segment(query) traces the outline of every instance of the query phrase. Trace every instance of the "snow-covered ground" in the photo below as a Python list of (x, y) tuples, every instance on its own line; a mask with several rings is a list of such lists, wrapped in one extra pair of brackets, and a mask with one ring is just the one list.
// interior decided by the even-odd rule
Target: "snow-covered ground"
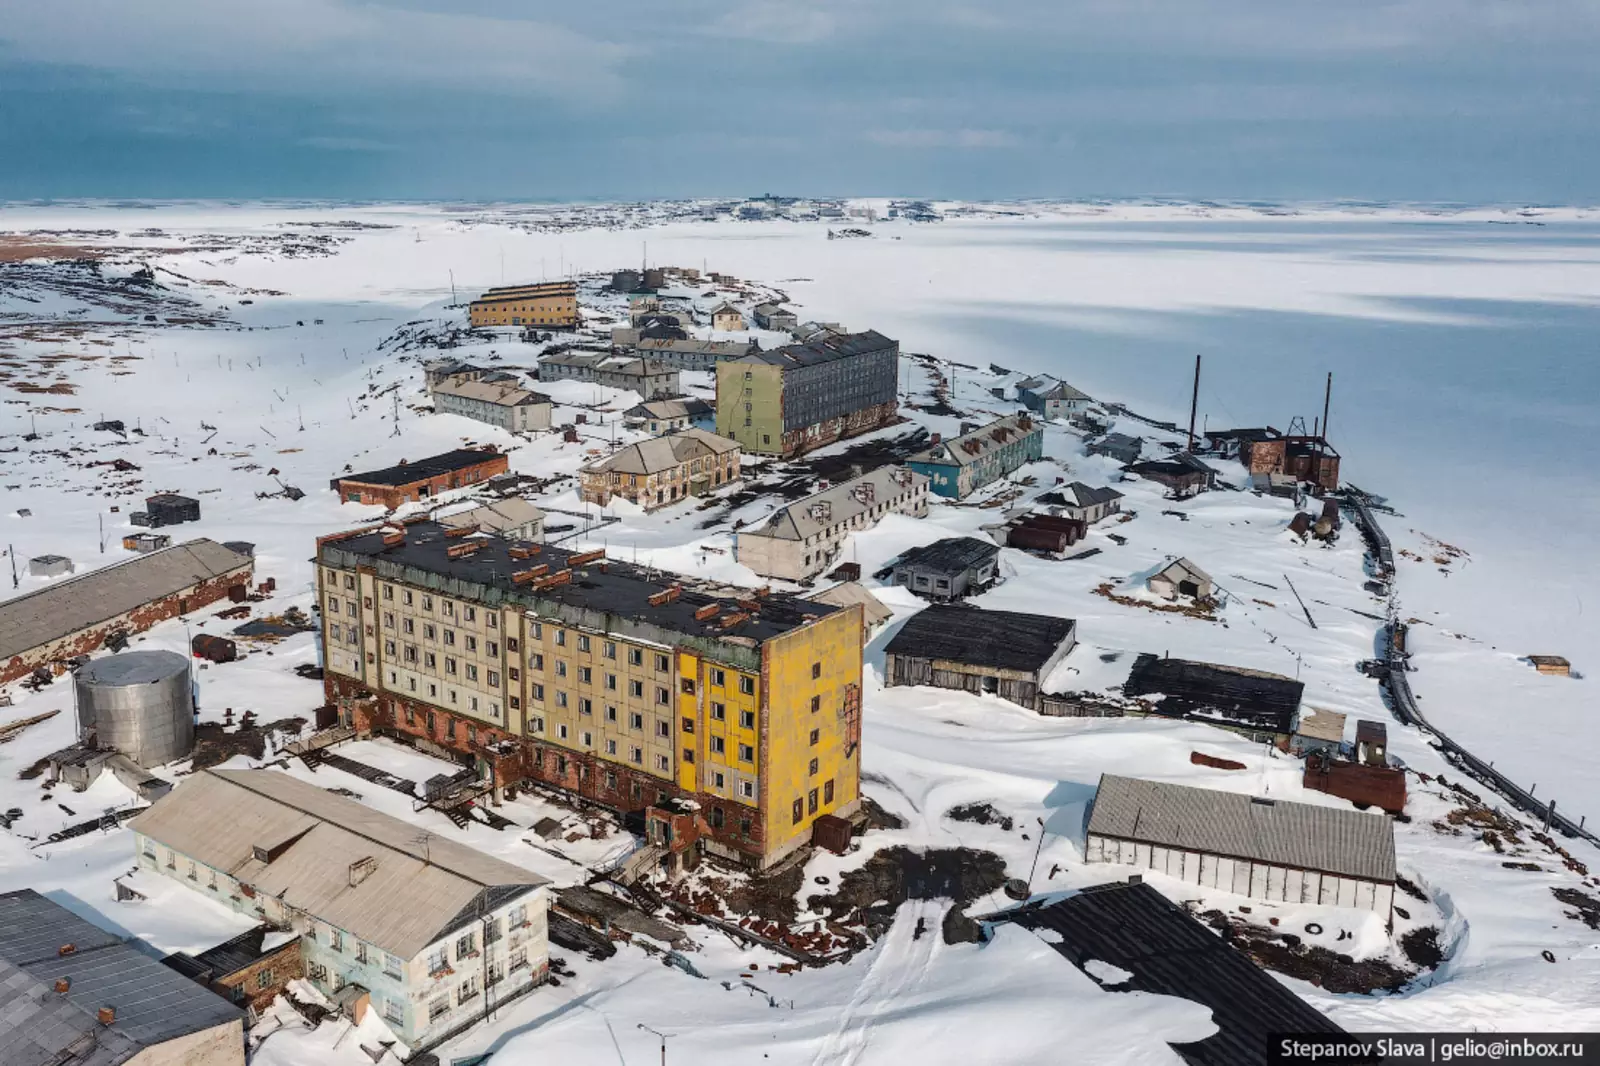
[[(989, 392), (1014, 380), (987, 365), (1057, 372), (1103, 398), (1171, 418), (1188, 384), (1141, 367), (1131, 381), (1082, 341), (998, 350), (951, 314), (1102, 315), (1107, 337), (1179, 304), (1217, 316), (1264, 308), (1314, 315), (1382, 315), (1373, 293), (1582, 302), (1600, 256), (1552, 265), (1539, 245), (1506, 244), (1492, 263), (1430, 241), (1453, 270), (1435, 277), (1346, 229), (1357, 216), (1322, 208), (1297, 220), (1323, 241), (1314, 255), (1280, 249), (1282, 222), (1242, 208), (1027, 209), (1028, 217), (982, 215), (936, 225), (874, 224), (874, 240), (827, 241), (822, 224), (666, 221), (589, 209), (179, 205), (159, 208), (33, 207), (0, 211), (0, 229), (111, 230), (55, 238), (82, 246), (144, 248), (158, 284), (227, 322), (217, 328), (166, 326), (46, 287), (0, 287), (0, 522), (17, 558), (65, 553), (82, 569), (121, 558), (127, 513), (156, 490), (197, 496), (205, 518), (169, 532), (255, 542), (258, 575), (276, 577), (279, 591), (256, 615), (309, 606), (313, 538), (381, 513), (337, 502), (328, 478), (477, 441), (509, 448), (513, 470), (548, 480), (632, 437), (619, 420), (636, 395), (557, 382), (557, 424), (585, 416), (576, 445), (550, 433), (523, 439), (427, 408), (419, 362), (443, 354), (531, 367), (539, 349), (506, 334), (446, 351), (396, 334), (441, 336), (465, 317), (451, 295), (506, 280), (635, 264), (647, 239), (651, 261), (722, 270), (749, 281), (746, 291), (677, 290), (702, 307), (784, 293), (809, 317), (882, 330), (913, 350), (956, 361), (954, 404), (975, 413), (1012, 410)], [(1066, 1031), (1081, 1062), (1174, 1062), (1167, 1044), (1208, 1034), (1204, 1011), (1184, 1002), (1104, 990), (1029, 932), (1003, 927), (988, 945), (946, 945), (937, 930), (944, 903), (907, 901), (884, 939), (844, 964), (778, 975), (778, 957), (694, 927), (693, 976), (631, 946), (604, 963), (568, 957), (574, 976), (514, 1004), (448, 1051), (496, 1050), (497, 1064), (568, 1057), (648, 1061), (663, 1030), (673, 1055), (703, 1062), (771, 1062), (1056, 1061)], [(1289, 502), (1226, 491), (1172, 504), (1151, 483), (1120, 484), (1134, 518), (1090, 532), (1091, 558), (1051, 562), (1008, 549), (984, 605), (1076, 617), (1082, 642), (1051, 679), (1055, 688), (1094, 691), (1121, 683), (1135, 655), (1149, 650), (1276, 671), (1304, 680), (1308, 705), (1386, 719), (1375, 683), (1358, 673), (1386, 605), (1363, 590), (1363, 550), (1352, 528), (1330, 548), (1288, 534)], [(889, 627), (870, 644), (863, 752), (867, 794), (906, 825), (870, 833), (857, 853), (811, 859), (799, 902), (887, 846), (991, 850), (1038, 892), (1063, 890), (1129, 873), (1081, 863), (1081, 812), (1101, 772), (1121, 773), (1339, 806), (1344, 802), (1300, 788), (1300, 763), (1206, 726), (1143, 719), (1045, 719), (993, 698), (879, 684)], [(1399, 936), (1438, 925), (1447, 960), (1394, 996), (1334, 995), (1295, 981), (1294, 989), (1348, 1028), (1600, 1028), (1600, 935), (1567, 917), (1552, 888), (1582, 888), (1584, 879), (1537, 844), (1505, 856), (1448, 816), (1463, 804), (1449, 789), (1413, 778), (1408, 822), (1395, 826), (1400, 871), (1423, 890), (1391, 937), (1374, 917), (1325, 908), (1252, 906), (1333, 951), (1400, 963)], [(1431, 717), (1485, 757), (1581, 814), (1600, 805), (1585, 759), (1584, 680), (1538, 677), (1516, 655), (1566, 651), (1581, 670), (1590, 626), (1548, 600), (1523, 606), (1505, 590), (1568, 570), (1556, 557), (1534, 572), (1492, 537), (1503, 515), (1459, 532), (1445, 525), (1385, 519), (1403, 557), (1397, 589), (1419, 656), (1413, 684)], [(62, 710), (0, 748), (0, 807), (24, 812), (0, 839), (0, 888), (35, 886), (165, 950), (204, 948), (243, 928), (240, 917), (173, 887), (138, 883), (148, 902), (116, 903), (111, 880), (134, 866), (125, 830), (41, 845), (46, 834), (132, 801), (109, 777), (81, 795), (16, 776), (71, 738), (71, 693), (60, 682), (0, 710), (0, 721)], [(612, 824), (527, 797), (499, 809), (517, 828), (464, 830), (361, 777), (287, 761), (294, 772), (570, 885), (632, 845)], [(594, 511), (561, 479), (538, 498), (582, 545), (727, 582), (760, 583), (728, 554), (732, 520), (759, 518), (775, 498), (723, 508)], [(263, 722), (308, 715), (322, 691), (293, 670), (316, 659), (315, 640), (302, 634), (198, 674), (205, 720), (250, 710)], [(1101, 585), (1135, 596), (1139, 578), (1175, 554), (1195, 560), (1230, 594), (1216, 621), (1150, 611), (1097, 594)], [(854, 539), (849, 554), (868, 575), (904, 549), (953, 533), (980, 535), (1004, 510), (937, 504), (926, 521), (893, 516)], [(1335, 408), (1348, 476), (1412, 514), (1413, 476), (1357, 420), (1354, 382)], [(261, 1046), (258, 1063), (303, 1066), (371, 1061), (335, 1025), (305, 1032), (288, 1023)], [(1100, 485), (1117, 475), (1066, 426), (1050, 425), (1031, 495), (1066, 477)], [(449, 767), (425, 755), (376, 740), (339, 751), (417, 781)], [(1390, 722), (1391, 752), (1410, 768), (1463, 781), (1419, 736)], [(189, 631), (226, 632), (211, 610), (151, 630), (135, 646), (184, 649)], [(1287, 424), (1246, 389), (1219, 400), (1212, 421)], [(1013, 819), (1011, 830), (947, 816), (965, 803), (989, 803)], [(928, 366), (905, 359), (900, 387), (910, 402), (928, 401)], [(1397, 227), (1438, 219), (1411, 208), (1365, 223)], [(884, 589), (897, 621), (922, 606), (904, 590)], [(127, 439), (88, 428), (103, 416), (143, 430)], [(1232, 773), (1191, 763), (1195, 751), (1244, 763)], [(906, 410), (917, 423), (950, 434), (959, 421)], [(120, 251), (102, 273), (125, 276), (138, 253)], [(1521, 221), (1514, 213), (1484, 212), (1449, 224)], [(1196, 900), (1197, 889), (1155, 878), (1174, 899)], [(546, 816), (564, 820), (550, 840), (530, 832)], [(1201, 904), (1235, 913), (1242, 899), (1220, 895)], [(1287, 584), (1292, 582), (1318, 622), (1309, 627)], [(306, 490), (299, 502), (276, 496), (280, 481)], [(707, 395), (708, 375), (684, 374), (686, 386)], [(1181, 334), (1165, 337), (1183, 362), (1191, 349)], [(1303, 386), (1320, 404), (1320, 363)], [(1425, 533), (1468, 549), (1457, 559)], [(121, 457), (137, 472), (97, 465)], [(23, 574), (19, 593), (45, 584)]]

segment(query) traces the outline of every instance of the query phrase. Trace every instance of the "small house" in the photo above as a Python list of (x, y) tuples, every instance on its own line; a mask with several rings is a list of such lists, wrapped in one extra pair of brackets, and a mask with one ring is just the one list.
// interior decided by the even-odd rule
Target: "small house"
[(1144, 443), (1143, 438), (1113, 432), (1088, 443), (1086, 447), (1086, 453), (1092, 456), (1096, 455), (1108, 457), (1121, 464), (1127, 466), (1137, 462), (1141, 456)]
[(61, 576), (72, 573), (74, 568), (70, 559), (66, 556), (55, 554), (47, 554), (31, 558), (28, 562), (28, 572), (30, 576), (41, 577), (52, 577)]
[(760, 329), (787, 332), (793, 330), (798, 324), (797, 314), (775, 303), (763, 303), (753, 308), (753, 316)]
[(1047, 493), (1039, 498), (1038, 502), (1050, 507), (1054, 513), (1091, 525), (1113, 514), (1120, 512), (1123, 494), (1109, 487), (1092, 487), (1080, 481), (1074, 481), (1058, 491)]
[(804, 598), (810, 601), (843, 608), (858, 604), (863, 608), (863, 643), (869, 641), (874, 634), (892, 619), (893, 612), (857, 580), (843, 582)]
[(1551, 676), (1571, 677), (1571, 664), (1565, 657), (1552, 655), (1530, 655), (1526, 658), (1534, 666), (1538, 673)]
[(731, 332), (745, 330), (745, 320), (742, 312), (731, 303), (724, 301), (711, 311), (711, 323), (714, 330)]
[(1297, 719), (1290, 749), (1296, 754), (1305, 755), (1314, 752), (1321, 752), (1337, 756), (1342, 752), (1346, 721), (1344, 714), (1325, 709), (1309, 708)]
[(1048, 376), (1043, 376), (1018, 382), (1016, 387), (1018, 400), (1045, 419), (1069, 418), (1082, 414), (1093, 401), (1089, 396), (1065, 382)]
[(529, 501), (520, 497), (512, 497), (480, 505), (439, 517), (438, 521), (448, 529), (464, 530), (469, 528), (519, 541), (542, 543), (545, 538), (546, 513)]
[(161, 534), (141, 533), (125, 536), (122, 541), (124, 549), (143, 553), (147, 553), (165, 549), (171, 545), (171, 535)]
[(641, 429), (656, 436), (693, 427), (708, 431), (714, 426), (715, 410), (709, 402), (698, 398), (685, 396), (675, 398), (646, 401), (624, 412), (624, 422), (628, 427)]
[(885, 686), (921, 685), (993, 694), (1030, 710), (1040, 710), (1043, 684), (1048, 676), (1075, 645), (1076, 623), (1070, 619), (1028, 613), (986, 610), (967, 606), (933, 604), (906, 621), (886, 647)]
[(1136, 462), (1126, 468), (1128, 472), (1163, 485), (1170, 489), (1173, 498), (1182, 499), (1197, 495), (1212, 488), (1215, 483), (1216, 471), (1200, 460), (1187, 453), (1178, 453), (1167, 459)]
[(1147, 579), (1147, 586), (1150, 591), (1165, 600), (1174, 601), (1181, 597), (1198, 600), (1211, 598), (1216, 588), (1210, 576), (1187, 558), (1180, 557), (1172, 561)]
[(1396, 879), (1393, 823), (1383, 815), (1103, 774), (1086, 818), (1084, 860), (1117, 863), (1149, 870), (1188, 884), (1276, 902), (1317, 904), (1374, 911), (1390, 923)]
[(944, 539), (903, 553), (891, 566), (893, 584), (907, 588), (915, 594), (936, 601), (958, 600), (982, 591), (995, 581), (1000, 548), (991, 542), (972, 537)]
[(305, 977), (299, 936), (260, 925), (199, 954), (176, 952), (160, 960), (168, 967), (237, 1005), (263, 1011), (270, 1007), (275, 997), (283, 993), (290, 982)]

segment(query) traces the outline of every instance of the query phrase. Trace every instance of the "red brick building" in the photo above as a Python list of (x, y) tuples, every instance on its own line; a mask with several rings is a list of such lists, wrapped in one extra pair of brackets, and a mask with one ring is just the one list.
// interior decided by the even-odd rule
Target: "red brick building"
[(379, 505), (393, 509), (404, 503), (431, 499), (443, 492), (480, 483), (509, 470), (506, 455), (492, 449), (458, 449), (412, 462), (403, 460), (395, 466), (334, 479), (329, 483), (342, 501)]

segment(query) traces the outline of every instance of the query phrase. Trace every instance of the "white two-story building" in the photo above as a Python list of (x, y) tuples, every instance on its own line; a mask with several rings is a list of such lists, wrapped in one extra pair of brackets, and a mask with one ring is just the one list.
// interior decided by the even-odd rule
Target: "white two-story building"
[(300, 933), (306, 978), (357, 1016), (376, 1009), (395, 1035), (413, 1051), (470, 1027), (500, 1005), (543, 982), (548, 968), (547, 881), (535, 874), (278, 771), (209, 769), (197, 773), (130, 823), (136, 834), (139, 865), (250, 916)]

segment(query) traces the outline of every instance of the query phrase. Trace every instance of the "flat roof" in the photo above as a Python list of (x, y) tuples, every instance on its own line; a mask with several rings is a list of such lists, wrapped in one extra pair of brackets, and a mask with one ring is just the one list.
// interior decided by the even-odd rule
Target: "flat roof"
[(1197, 1042), (1170, 1045), (1189, 1066), (1269, 1066), (1269, 1036), (1284, 1033), (1340, 1033), (1341, 1029), (1240, 952), (1148, 884), (1115, 883), (1092, 887), (1046, 906), (1021, 908), (992, 918), (1034, 930), (1051, 930), (1050, 946), (1082, 970), (1093, 959), (1131, 974), (1125, 983), (1112, 983), (1091, 970), (1090, 976), (1113, 991), (1139, 992), (1178, 997), (1207, 1006), (1219, 1031)]
[(1015, 671), (1038, 671), (1072, 635), (1075, 623), (1072, 619), (1030, 613), (987, 610), (972, 606), (932, 604), (907, 620), (884, 650), (889, 654), (941, 660)]
[(1395, 881), (1395, 856), (1392, 823), (1383, 815), (1106, 774), (1101, 777), (1085, 831), (1090, 834), (1384, 883)]
[[(513, 541), (492, 535), (475, 538), (482, 546), (474, 553), (451, 559), (447, 549), (461, 542), (435, 521), (406, 523), (404, 544), (386, 545), (382, 524), (320, 543), (320, 558), (335, 565), (369, 564), (389, 580), (421, 585), (430, 574), (442, 594), (469, 598), (489, 592), (506, 602), (521, 604), (535, 614), (601, 630), (630, 623), (714, 641), (753, 646), (841, 609), (783, 594), (757, 595), (755, 591), (702, 585), (672, 573), (551, 545), (541, 545), (527, 558), (512, 558)], [(571, 581), (535, 589), (513, 581), (513, 574), (546, 565), (550, 574), (571, 570)], [(655, 605), (650, 600), (676, 586), (682, 592)], [(696, 618), (700, 609), (714, 605), (720, 609), (712, 616)], [(570, 560), (579, 554), (591, 557), (574, 565)], [(481, 586), (483, 593), (463, 586), (463, 582)]]
[(1161, 696), (1157, 707), (1164, 712), (1207, 713), (1260, 722), (1287, 733), (1302, 698), (1305, 684), (1284, 675), (1241, 667), (1164, 657), (1145, 652), (1138, 656), (1122, 689), (1127, 696)]
[[(142, 605), (252, 565), (252, 560), (206, 538), (199, 538), (55, 581), (47, 587), (0, 603), (0, 662), (105, 621), (125, 615)], [(167, 534), (137, 534), (140, 538)]]
[[(113, 1007), (116, 1017), (109, 1029), (144, 1047), (241, 1019), (242, 1012), (217, 995), (191, 981), (141, 951), (138, 946), (104, 930), (31, 889), (0, 894), (0, 957), (48, 985), (63, 976), (71, 982), (65, 998), (92, 1017), (101, 1007)], [(64, 956), (59, 950), (69, 943), (75, 949)]]
[(503, 453), (490, 449), (456, 449), (448, 452), (375, 470), (338, 476), (333, 481), (398, 487), (456, 471), (503, 457)]

